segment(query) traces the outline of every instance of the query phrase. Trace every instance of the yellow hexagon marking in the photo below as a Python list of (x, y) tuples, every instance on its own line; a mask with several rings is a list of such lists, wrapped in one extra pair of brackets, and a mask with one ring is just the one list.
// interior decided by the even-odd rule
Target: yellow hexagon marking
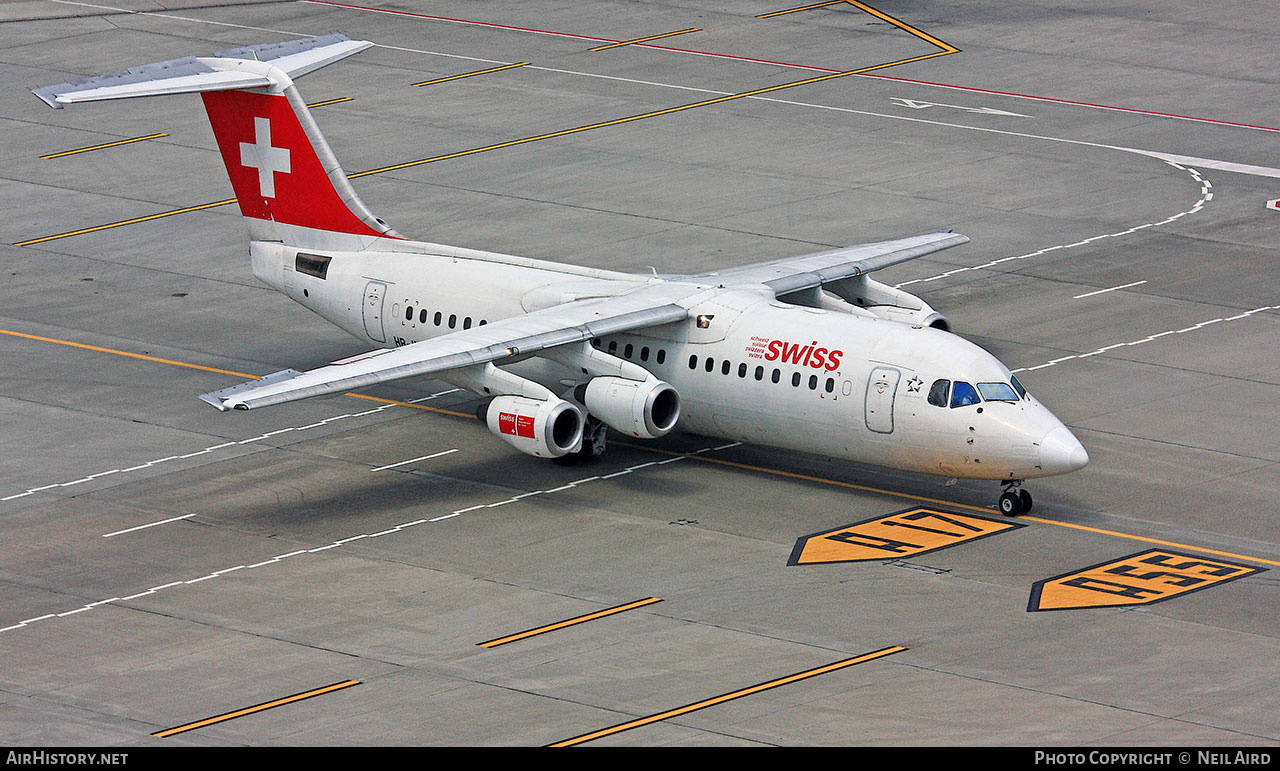
[(1104, 607), (1147, 605), (1260, 573), (1265, 569), (1173, 551), (1158, 549), (1138, 553), (1038, 582), (1033, 587), (1027, 608), (1029, 612)]
[(799, 538), (787, 565), (802, 565), (907, 558), (1025, 526), (1017, 522), (994, 520), (969, 514), (922, 508), (915, 508)]

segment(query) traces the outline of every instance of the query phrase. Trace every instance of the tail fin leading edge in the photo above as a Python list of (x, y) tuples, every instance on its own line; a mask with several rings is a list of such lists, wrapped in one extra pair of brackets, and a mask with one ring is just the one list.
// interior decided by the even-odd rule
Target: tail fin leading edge
[(253, 240), (278, 241), (288, 245), (314, 249), (363, 250), (381, 238), (400, 238), (392, 229), (366, 208), (354, 191), (293, 84), (292, 79), (373, 45), (365, 41), (351, 41), (341, 34), (222, 51), (210, 58), (187, 58), (133, 68), (125, 72), (32, 90), (34, 94), (54, 108), (71, 103), (164, 94), (200, 92), (226, 169)]

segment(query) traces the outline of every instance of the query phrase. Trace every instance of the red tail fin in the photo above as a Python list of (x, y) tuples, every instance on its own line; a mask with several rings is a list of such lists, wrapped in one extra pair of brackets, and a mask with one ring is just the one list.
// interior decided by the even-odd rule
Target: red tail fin
[[(205, 92), (202, 96), (217, 142), (242, 213), (246, 218), (301, 228), (377, 238), (391, 233), (377, 229), (352, 209), (351, 203), (363, 209), (352, 192), (345, 201), (336, 188), (290, 99), (285, 95), (234, 90)], [(326, 145), (320, 149), (328, 155)]]
[(228, 173), (253, 240), (278, 241), (291, 246), (339, 250), (364, 250), (379, 239), (400, 237), (366, 208), (350, 185), (293, 84), (293, 79), (372, 46), (368, 41), (351, 41), (340, 33), (223, 51), (206, 58), (189, 57), (132, 68), (124, 72), (34, 89), (33, 93), (52, 107), (81, 102), (200, 91)]

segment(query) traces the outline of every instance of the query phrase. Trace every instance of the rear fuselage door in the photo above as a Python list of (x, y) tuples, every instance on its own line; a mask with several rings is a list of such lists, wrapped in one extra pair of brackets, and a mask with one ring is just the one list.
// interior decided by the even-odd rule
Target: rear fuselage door
[(362, 311), (364, 327), (367, 335), (375, 342), (385, 342), (385, 334), (383, 324), (383, 307), (386, 290), (386, 284), (378, 281), (369, 281), (366, 287)]
[(892, 433), (894, 425), (893, 413), (896, 391), (901, 374), (899, 370), (887, 367), (877, 367), (872, 372), (868, 381), (865, 403), (865, 419), (867, 427), (872, 431), (879, 433)]

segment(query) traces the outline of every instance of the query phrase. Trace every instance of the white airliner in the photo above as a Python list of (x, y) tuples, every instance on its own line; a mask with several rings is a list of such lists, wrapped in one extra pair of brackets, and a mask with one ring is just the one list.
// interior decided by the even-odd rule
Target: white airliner
[(868, 278), (869, 272), (967, 242), (965, 235), (942, 232), (856, 246), (698, 275), (640, 275), (581, 267), (405, 239), (369, 211), (356, 195), (292, 82), (294, 78), (369, 47), (372, 43), (331, 35), (151, 64), (111, 75), (32, 90), (49, 105), (150, 95), (200, 92), (250, 236), (251, 264), (256, 277), (377, 349), (306, 372), (287, 370), (200, 397), (220, 410), (245, 410), (417, 376), (432, 375), (489, 398), (478, 412), (492, 433), (522, 452), (563, 462), (602, 453), (607, 427), (632, 438), (653, 439), (676, 429), (947, 477), (1001, 480), (1000, 510), (1011, 516), (1027, 512), (1032, 502), (1021, 481), (1080, 469), (1089, 455), (1069, 430), (991, 354), (949, 332), (946, 320), (921, 299)]

